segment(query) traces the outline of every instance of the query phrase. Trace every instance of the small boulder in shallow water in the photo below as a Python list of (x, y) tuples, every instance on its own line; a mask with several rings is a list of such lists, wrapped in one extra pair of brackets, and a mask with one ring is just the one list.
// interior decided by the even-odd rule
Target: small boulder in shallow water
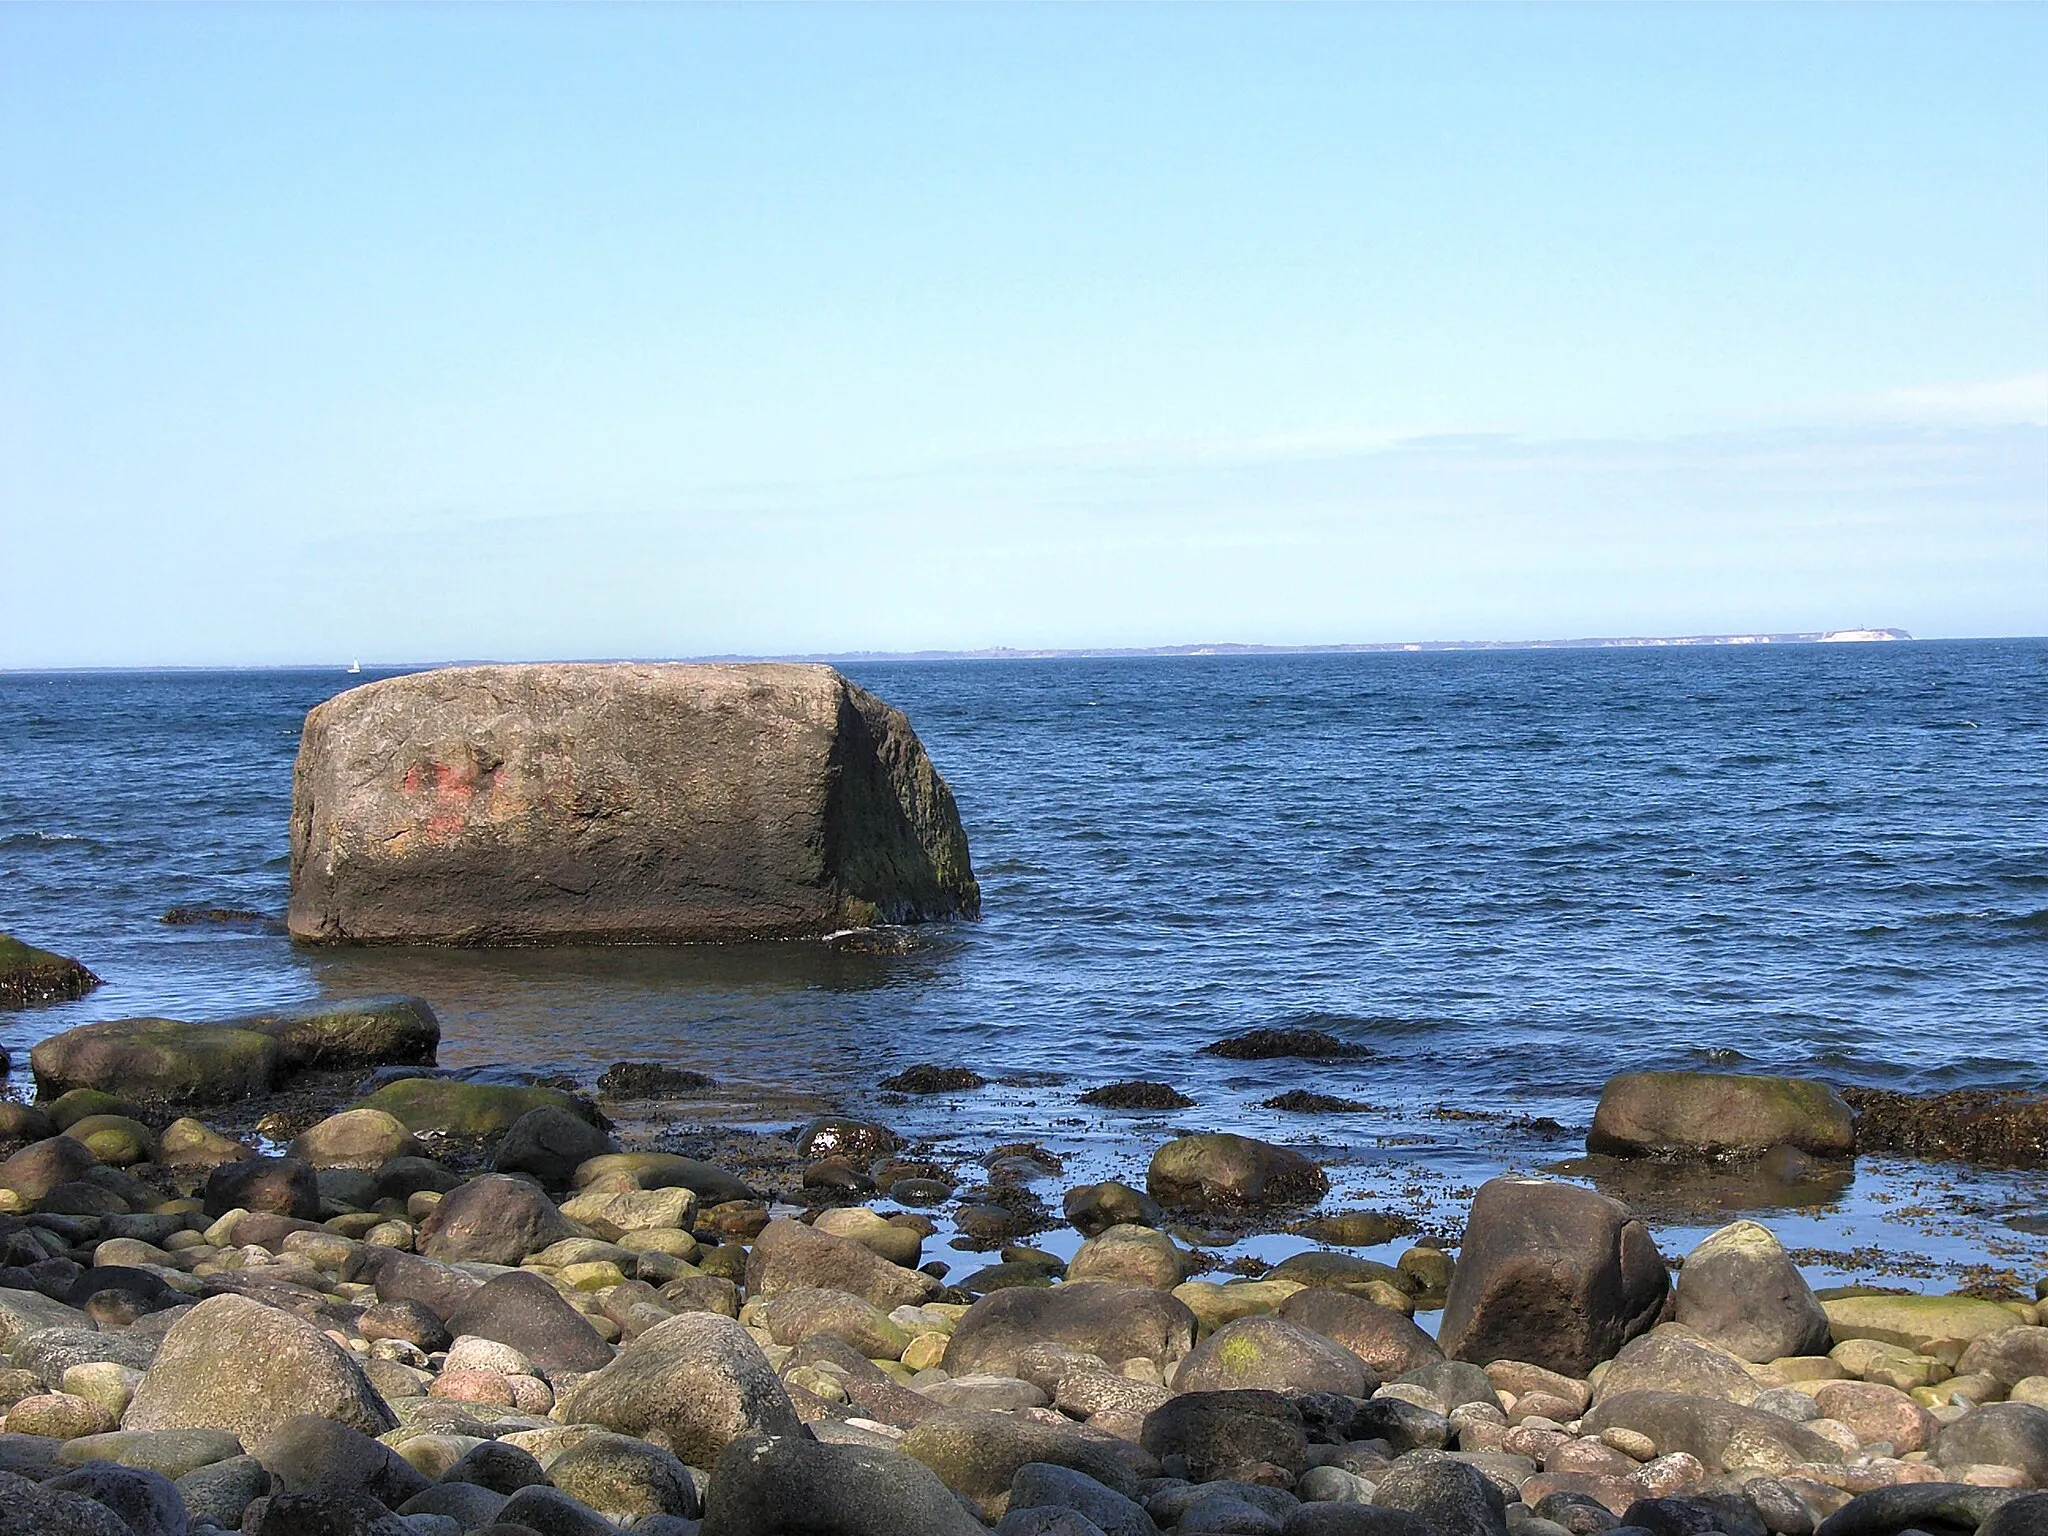
[(1291, 1149), (1239, 1134), (1219, 1133), (1183, 1136), (1160, 1147), (1153, 1156), (1147, 1174), (1147, 1191), (1164, 1206), (1197, 1211), (1257, 1211), (1281, 1205), (1318, 1201), (1328, 1190), (1328, 1178), (1312, 1160)]
[(1604, 1087), (1586, 1143), (1589, 1152), (1621, 1155), (1714, 1156), (1727, 1153), (1758, 1153), (1787, 1145), (1818, 1156), (1847, 1157), (1855, 1151), (1855, 1127), (1849, 1106), (1830, 1085), (1816, 1080), (1790, 1077), (1671, 1071), (1624, 1074), (1611, 1079)]
[(30, 946), (8, 935), (0, 933), (0, 1009), (22, 1009), (36, 1004), (77, 1000), (101, 984), (100, 978), (74, 959)]
[(1362, 1057), (1368, 1054), (1364, 1049), (1347, 1043), (1326, 1031), (1309, 1028), (1261, 1028), (1216, 1041), (1202, 1048), (1199, 1053), (1231, 1060), (1264, 1060), (1290, 1058), (1324, 1060)]

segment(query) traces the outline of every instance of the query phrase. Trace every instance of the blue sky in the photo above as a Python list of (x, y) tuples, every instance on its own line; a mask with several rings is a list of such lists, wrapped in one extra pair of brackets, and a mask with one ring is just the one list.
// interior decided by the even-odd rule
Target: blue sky
[(0, 24), (0, 665), (235, 663), (1249, 641), (1510, 638), (1891, 624), (1943, 635), (2048, 633), (2048, 7), (1128, 7), (13, 7)]

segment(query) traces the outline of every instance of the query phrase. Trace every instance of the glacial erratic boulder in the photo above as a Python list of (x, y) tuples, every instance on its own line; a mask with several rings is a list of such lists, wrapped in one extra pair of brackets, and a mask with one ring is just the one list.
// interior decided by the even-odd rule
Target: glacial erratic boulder
[(1596, 1154), (1710, 1157), (1728, 1154), (1758, 1154), (1785, 1145), (1821, 1157), (1848, 1157), (1855, 1151), (1854, 1120), (1849, 1106), (1831, 1086), (1818, 1080), (1779, 1076), (1665, 1071), (1622, 1074), (1605, 1084), (1587, 1139), (1588, 1151)]
[(1510, 1175), (1488, 1181), (1475, 1198), (1443, 1312), (1438, 1341), (1448, 1357), (1483, 1364), (1504, 1359), (1524, 1361), (1579, 1379), (1655, 1323), (1670, 1289), (1668, 1269), (1645, 1224), (1619, 1202), (1572, 1185)]
[(732, 940), (813, 936), (876, 924), (977, 916), (980, 900), (955, 802), (903, 714), (825, 666), (550, 664), (450, 668), (380, 681), (339, 694), (307, 715), (294, 777), (289, 929), (300, 941), (469, 944)]

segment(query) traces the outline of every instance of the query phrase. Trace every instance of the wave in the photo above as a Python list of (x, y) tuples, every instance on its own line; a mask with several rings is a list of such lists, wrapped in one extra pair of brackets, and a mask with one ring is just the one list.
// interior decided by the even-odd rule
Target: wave
[(0, 850), (14, 850), (70, 846), (77, 846), (90, 851), (105, 852), (108, 846), (97, 838), (79, 834), (53, 833), (31, 830), (0, 835)]

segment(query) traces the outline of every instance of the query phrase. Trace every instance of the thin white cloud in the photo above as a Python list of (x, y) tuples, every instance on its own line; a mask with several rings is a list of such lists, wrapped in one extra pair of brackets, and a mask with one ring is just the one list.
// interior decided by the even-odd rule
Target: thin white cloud
[(2011, 424), (2048, 425), (2048, 369), (1997, 379), (1941, 383), (1886, 392), (1872, 399), (1876, 415), (1933, 424), (2000, 425)]

